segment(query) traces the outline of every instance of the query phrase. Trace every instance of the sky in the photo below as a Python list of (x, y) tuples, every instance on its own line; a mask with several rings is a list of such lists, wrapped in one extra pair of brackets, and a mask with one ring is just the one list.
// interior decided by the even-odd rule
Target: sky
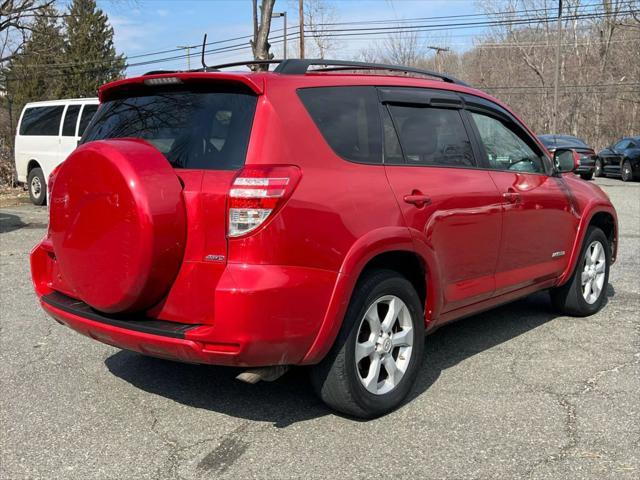
[[(98, 6), (106, 12), (114, 29), (116, 49), (127, 56), (131, 64), (180, 55), (186, 52), (181, 51), (145, 56), (151, 52), (174, 49), (178, 46), (201, 44), (204, 33), (208, 34), (208, 42), (225, 40), (252, 34), (251, 0), (98, 0)], [(389, 20), (389, 25), (394, 25), (394, 21), (411, 18), (470, 14), (479, 13), (474, 0), (324, 0), (333, 11), (335, 22), (347, 22), (365, 20)], [(375, 48), (375, 41), (370, 38), (343, 37), (334, 41), (329, 55), (333, 58), (356, 58), (362, 50)], [(439, 31), (430, 33), (427, 43), (445, 44), (457, 50), (463, 50), (472, 44), (473, 35), (482, 32), (468, 29), (461, 31)], [(246, 38), (210, 46), (211, 49), (237, 44), (239, 49), (246, 45), (246, 50), (210, 53), (206, 58), (208, 65), (249, 59), (252, 55)], [(132, 66), (128, 68), (127, 75), (131, 76), (158, 69), (187, 69), (186, 57), (153, 64)], [(298, 0), (276, 0), (274, 12), (287, 12), (289, 33), (298, 27)], [(282, 35), (283, 18), (274, 18), (272, 22), (272, 35)], [(200, 47), (191, 50), (191, 68), (200, 67)], [(298, 56), (297, 41), (290, 41), (288, 51), (291, 56)], [(276, 43), (272, 49), (277, 58), (282, 55), (282, 45)]]

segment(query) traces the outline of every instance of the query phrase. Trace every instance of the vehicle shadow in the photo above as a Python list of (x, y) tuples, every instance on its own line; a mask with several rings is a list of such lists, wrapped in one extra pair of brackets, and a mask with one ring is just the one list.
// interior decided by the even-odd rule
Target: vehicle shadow
[(6, 233), (23, 228), (27, 225), (16, 215), (0, 212), (0, 233)]
[[(262, 382), (255, 385), (248, 385), (234, 379), (241, 370), (236, 368), (182, 364), (149, 357), (127, 351), (121, 351), (104, 360), (111, 373), (142, 390), (171, 399), (182, 404), (217, 412), (240, 418), (273, 423), (275, 427), (283, 428), (295, 423), (335, 413), (323, 404), (315, 395), (308, 379), (308, 371), (303, 368), (295, 368), (273, 383)], [(559, 316), (552, 308), (548, 295), (544, 291), (523, 299), (442, 327), (426, 338), (425, 358), (414, 388), (408, 399), (409, 403), (428, 389), (440, 376), (443, 371), (472, 356), (533, 330)], [(616, 294), (609, 284), (607, 291), (608, 298)]]
[(0, 212), (0, 233), (8, 233), (17, 230), (25, 228), (30, 229), (45, 229), (49, 226), (47, 222), (31, 221), (24, 222), (22, 217), (17, 215), (4, 212)]

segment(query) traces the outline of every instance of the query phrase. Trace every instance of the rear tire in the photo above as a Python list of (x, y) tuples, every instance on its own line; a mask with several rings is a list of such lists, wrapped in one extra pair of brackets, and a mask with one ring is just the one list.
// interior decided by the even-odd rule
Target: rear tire
[(596, 227), (590, 227), (586, 235), (577, 264), (571, 277), (565, 284), (550, 291), (552, 302), (555, 308), (560, 312), (569, 316), (584, 317), (597, 313), (602, 307), (606, 296), (611, 258), (611, 248), (608, 240), (603, 231)]
[(34, 168), (28, 173), (27, 184), (30, 198), (33, 204), (41, 206), (46, 204), (47, 196), (47, 187), (43, 172), (41, 168)]
[(621, 167), (621, 177), (624, 182), (628, 182), (633, 180), (633, 172), (630, 161), (628, 160), (624, 160)]
[(594, 175), (596, 177), (602, 177), (604, 176), (603, 165), (602, 160), (600, 159), (595, 160)]
[(586, 173), (580, 174), (580, 177), (584, 180), (589, 181), (587, 180), (592, 180), (594, 173), (592, 172), (588, 172), (590, 173)]
[[(311, 377), (314, 388), (325, 403), (336, 410), (356, 417), (367, 418), (377, 417), (398, 407), (409, 393), (421, 366), (424, 346), (424, 318), (422, 304), (412, 284), (404, 277), (391, 270), (378, 270), (366, 275), (356, 286), (340, 331), (331, 350), (320, 364), (313, 367)], [(393, 316), (386, 314), (394, 310)]]

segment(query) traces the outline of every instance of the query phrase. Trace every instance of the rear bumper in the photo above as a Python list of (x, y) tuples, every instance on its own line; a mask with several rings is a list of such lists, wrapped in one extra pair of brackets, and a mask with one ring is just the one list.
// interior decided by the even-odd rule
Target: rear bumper
[[(152, 318), (143, 315), (117, 316), (102, 314), (84, 303), (53, 290), (50, 281), (55, 272), (53, 255), (41, 244), (34, 249), (31, 256), (32, 274), (35, 288), (44, 310), (59, 322), (86, 336), (113, 346), (150, 355), (184, 362), (247, 367), (287, 364), (301, 364), (311, 348), (324, 320), (338, 276), (337, 272), (310, 268), (270, 265), (227, 264), (219, 281), (210, 287), (210, 295), (214, 296), (213, 311), (207, 313), (206, 317), (189, 319), (191, 323), (182, 323), (160, 316)], [(189, 297), (188, 302), (197, 302), (202, 299)]]
[(579, 165), (574, 171), (574, 173), (579, 174), (584, 174), (593, 173), (595, 169), (595, 166)]
[(45, 311), (57, 321), (88, 337), (106, 344), (152, 356), (189, 363), (200, 363), (233, 364), (229, 361), (225, 361), (224, 352), (207, 352), (203, 344), (185, 339), (184, 336), (171, 336), (164, 332), (149, 333), (104, 322), (96, 317), (89, 318), (50, 303), (46, 296), (41, 298), (41, 304)]

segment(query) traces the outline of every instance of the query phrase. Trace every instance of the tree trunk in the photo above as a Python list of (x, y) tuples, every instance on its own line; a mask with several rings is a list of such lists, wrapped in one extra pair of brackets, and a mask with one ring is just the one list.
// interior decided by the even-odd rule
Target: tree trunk
[[(269, 60), (273, 58), (273, 55), (269, 53), (270, 46), (268, 39), (275, 0), (262, 0), (260, 10), (260, 22), (254, 34), (254, 39), (251, 43), (253, 52), (254, 60)], [(254, 70), (259, 71), (264, 71), (268, 70), (268, 64), (263, 64), (254, 66)], [(254, 29), (257, 22), (256, 0), (254, 0), (254, 7), (253, 11), (254, 15)]]

